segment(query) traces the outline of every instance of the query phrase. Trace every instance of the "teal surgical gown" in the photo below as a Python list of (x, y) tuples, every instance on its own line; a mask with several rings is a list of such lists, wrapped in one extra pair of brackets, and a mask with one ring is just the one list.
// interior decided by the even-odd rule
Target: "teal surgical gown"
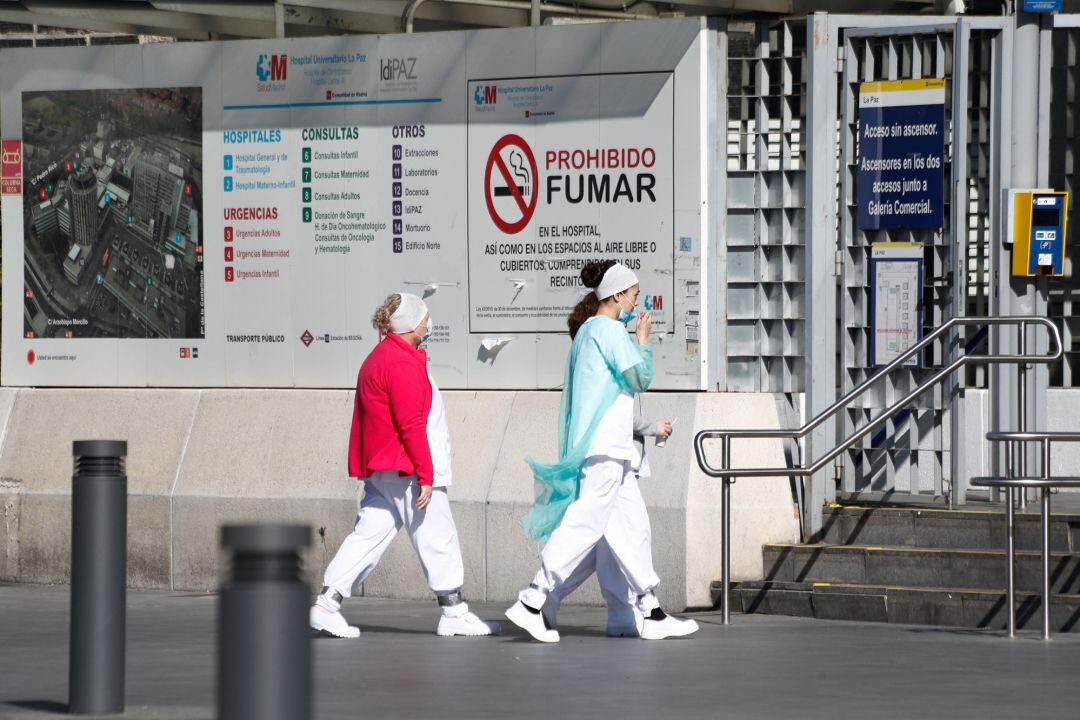
[(552, 464), (539, 463), (530, 457), (524, 459), (532, 468), (536, 482), (537, 494), (532, 509), (521, 521), (528, 538), (545, 543), (560, 522), (568, 506), (576, 499), (582, 470), (599, 422), (621, 392), (637, 393), (646, 391), (653, 378), (652, 348), (647, 345), (638, 345), (622, 324), (605, 316), (594, 316), (581, 326), (572, 344), (568, 358), (561, 401), (559, 427), (559, 460)]

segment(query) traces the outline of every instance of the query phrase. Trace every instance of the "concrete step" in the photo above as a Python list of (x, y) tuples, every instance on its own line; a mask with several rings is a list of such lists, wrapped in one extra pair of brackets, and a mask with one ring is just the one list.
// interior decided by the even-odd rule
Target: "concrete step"
[[(833, 505), (825, 508), (823, 529), (817, 541), (823, 544), (978, 549), (1003, 550), (1005, 546), (1006, 524), (1004, 509), (954, 510), (916, 507), (862, 505)], [(1080, 550), (1080, 515), (1053, 513), (1051, 525), (1051, 549), (1061, 551)], [(1033, 506), (1032, 511), (1017, 512), (1017, 545), (1019, 549), (1036, 550), (1040, 548), (1041, 528), (1038, 506)]]
[[(1007, 584), (1005, 550), (915, 548), (854, 545), (804, 545), (770, 544), (763, 547), (764, 575), (766, 580), (785, 582), (818, 582), (881, 586), (937, 588), (962, 588), (1003, 590)], [(1052, 593), (1080, 593), (1080, 553), (1052, 552), (1050, 565)], [(1017, 553), (1017, 590), (1037, 592), (1041, 589), (1041, 561), (1039, 552), (1023, 551)]]
[[(736, 583), (732, 590), (732, 610), (736, 612), (787, 615), (825, 619), (992, 629), (1004, 629), (1007, 624), (1005, 591), (965, 588), (938, 588), (859, 584), (758, 581)], [(1053, 632), (1080, 632), (1080, 595), (1074, 594), (1053, 595), (1051, 621)], [(1042, 630), (1041, 598), (1037, 593), (1017, 593), (1017, 629)], [(712, 590), (717, 605), (720, 601), (719, 583), (713, 583)]]

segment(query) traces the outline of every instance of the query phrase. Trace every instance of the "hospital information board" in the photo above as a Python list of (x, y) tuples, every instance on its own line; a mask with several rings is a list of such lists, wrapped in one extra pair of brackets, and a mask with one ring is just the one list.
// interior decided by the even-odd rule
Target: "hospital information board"
[(707, 78), (707, 27), (699, 20), (672, 20), (634, 27), (619, 23), (580, 27), (162, 45), (3, 50), (0, 59), (0, 125), (5, 159), (21, 157), (20, 181), (4, 182), (3, 207), (4, 278), (3, 383), (10, 385), (119, 386), (352, 387), (360, 361), (379, 339), (371, 325), (372, 312), (392, 291), (411, 291), (426, 298), (435, 326), (428, 348), (433, 375), (446, 388), (551, 388), (560, 382), (567, 348), (566, 317), (581, 296), (579, 269), (590, 260), (616, 259), (632, 267), (641, 279), (641, 306), (653, 312), (659, 387), (698, 389), (703, 371), (698, 335), (703, 299), (702, 249), (716, 241), (702, 211), (709, 195)]

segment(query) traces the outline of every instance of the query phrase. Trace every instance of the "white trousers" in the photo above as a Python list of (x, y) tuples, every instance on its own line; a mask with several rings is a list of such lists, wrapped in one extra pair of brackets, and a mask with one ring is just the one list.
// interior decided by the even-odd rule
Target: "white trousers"
[(429, 586), (436, 595), (454, 593), (462, 588), (464, 571), (458, 537), (445, 488), (434, 487), (429, 505), (422, 512), (415, 509), (418, 487), (415, 476), (400, 477), (396, 472), (378, 473), (366, 481), (366, 490), (360, 506), (353, 532), (346, 538), (325, 571), (323, 584), (348, 598), (374, 569), (399, 530), (404, 527), (416, 551)]
[[(568, 579), (554, 588), (549, 595), (549, 601), (560, 603), (589, 578), (595, 572), (600, 585), (600, 592), (607, 603), (609, 620), (628, 625), (634, 621), (634, 608), (637, 598), (611, 550), (607, 529), (593, 550), (570, 575)], [(620, 493), (625, 501), (624, 508), (625, 526), (629, 531), (637, 552), (642, 554), (642, 561), (652, 562), (652, 527), (649, 521), (649, 512), (637, 482), (637, 475), (632, 473), (623, 479)]]
[(541, 567), (530, 586), (519, 595), (521, 602), (535, 608), (541, 607), (550, 593), (562, 598), (591, 574), (590, 562), (595, 561), (598, 573), (603, 561), (604, 575), (609, 581), (605, 597), (628, 604), (640, 598), (647, 598), (649, 607), (642, 608), (646, 613), (657, 605), (652, 591), (660, 583), (652, 564), (651, 530), (645, 505), (629, 462), (605, 457), (588, 458), (583, 470), (578, 497), (568, 508), (559, 526), (552, 534), (541, 554)]

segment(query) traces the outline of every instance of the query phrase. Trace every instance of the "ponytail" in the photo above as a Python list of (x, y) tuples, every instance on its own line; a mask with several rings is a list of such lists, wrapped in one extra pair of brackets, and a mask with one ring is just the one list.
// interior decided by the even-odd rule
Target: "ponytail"
[[(568, 318), (567, 322), (571, 339), (575, 338), (580, 327), (590, 318), (596, 315), (600, 307), (600, 300), (596, 296), (595, 292), (588, 292), (577, 304)], [(594, 290), (600, 285), (607, 270), (618, 263), (612, 260), (587, 263), (581, 270), (580, 277), (585, 288)]]
[(575, 338), (578, 331), (585, 322), (596, 314), (600, 306), (600, 302), (593, 292), (588, 292), (577, 304), (568, 318), (567, 322), (571, 339)]
[(401, 303), (401, 294), (391, 294), (386, 299), (376, 310), (372, 318), (372, 324), (379, 334), (380, 340), (389, 333), (391, 316), (397, 311)]

